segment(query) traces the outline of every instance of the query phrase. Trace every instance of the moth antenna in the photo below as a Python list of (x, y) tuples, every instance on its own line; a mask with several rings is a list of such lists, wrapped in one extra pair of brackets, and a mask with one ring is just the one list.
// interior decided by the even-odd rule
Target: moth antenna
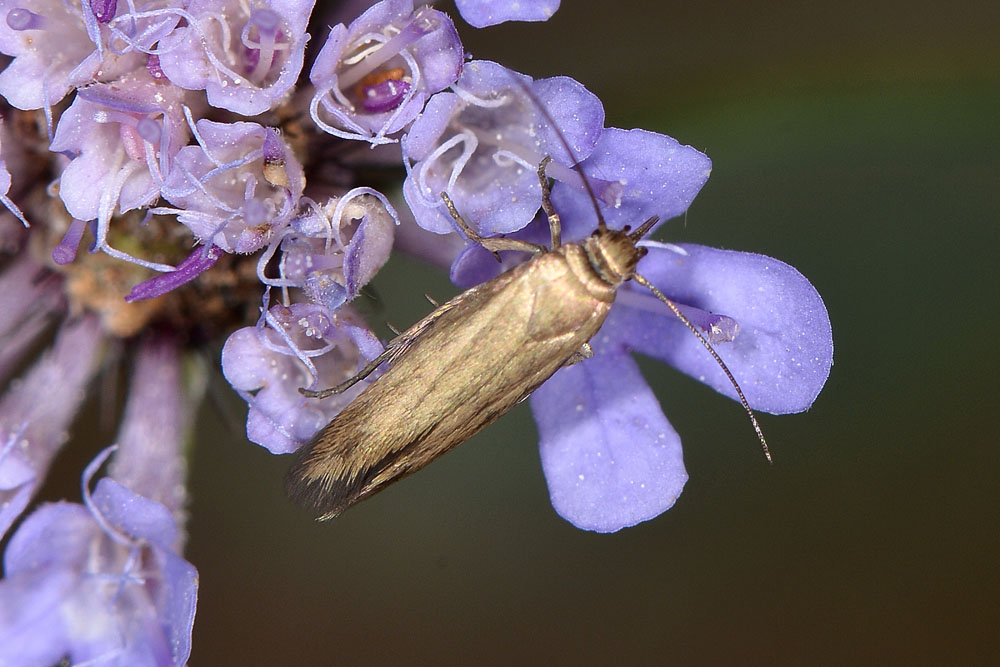
[(735, 389), (744, 408), (759, 439), (763, 452), (769, 463), (774, 463), (761, 428), (741, 388), (732, 373), (716, 351), (702, 334), (680, 310), (677, 305), (640, 274), (634, 273), (632, 277), (636, 282), (650, 290), (657, 298), (666, 304), (677, 318), (686, 325), (708, 351), (723, 371)]
[(433, 306), (436, 308), (440, 305), (438, 301), (437, 301), (432, 297), (429, 294), (425, 293), (424, 296), (427, 301)]
[[(552, 115), (541, 101), (523, 81), (512, 77), (514, 82), (531, 101), (555, 133), (560, 143), (571, 160), (575, 160), (573, 150)], [(574, 161), (570, 167), (578, 173), (588, 194), (597, 218), (597, 225), (599, 230), (604, 231), (607, 226), (599, 207), (597, 198), (593, 188), (578, 162)]]

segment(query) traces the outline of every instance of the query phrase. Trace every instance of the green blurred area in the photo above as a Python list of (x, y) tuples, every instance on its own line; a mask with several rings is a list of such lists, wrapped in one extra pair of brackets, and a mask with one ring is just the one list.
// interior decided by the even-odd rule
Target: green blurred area
[[(214, 408), (203, 412), (193, 459), (190, 558), (200, 568), (201, 584), (193, 661), (197, 665), (351, 664), (988, 664), (1000, 649), (1000, 493), (995, 478), (1000, 318), (995, 255), (1000, 244), (1000, 13), (992, 2), (966, 5), (962, 12), (928, 3), (739, 4), (651, 3), (567, 1), (549, 24), (460, 30), (473, 56), (492, 59), (537, 76), (567, 73), (585, 84), (605, 101), (608, 125), (657, 129), (706, 151), (714, 161), (713, 175), (687, 216), (661, 228), (658, 238), (760, 252), (788, 261), (812, 280), (830, 308), (836, 348), (833, 374), (813, 409), (803, 415), (761, 418), (777, 462), (766, 466), (740, 407), (661, 365), (644, 360), (643, 369), (684, 443), (690, 481), (676, 506), (659, 518), (611, 536), (579, 532), (554, 514), (548, 501), (529, 412), (524, 406), (425, 470), (321, 526), (286, 501), (280, 483), (288, 460), (275, 458), (226, 429)], [(456, 293), (444, 276), (401, 257), (374, 281), (388, 321), (405, 326), (429, 310), (422, 293), (444, 298)]]

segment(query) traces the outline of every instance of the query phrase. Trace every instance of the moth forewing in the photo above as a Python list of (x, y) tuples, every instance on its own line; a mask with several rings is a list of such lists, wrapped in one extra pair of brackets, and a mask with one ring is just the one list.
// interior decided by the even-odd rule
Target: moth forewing
[[(332, 518), (352, 504), (426, 465), (497, 419), (544, 382), (581, 349), (603, 324), (621, 280), (610, 282), (594, 271), (594, 260), (580, 244), (567, 244), (554, 251), (544, 252), (488, 282), (469, 289), (443, 305), (390, 344), (400, 346), (391, 352), (392, 364), (306, 446), (287, 476), (287, 489), (294, 500), (312, 509), (322, 519)], [(638, 257), (627, 260), (633, 268)]]

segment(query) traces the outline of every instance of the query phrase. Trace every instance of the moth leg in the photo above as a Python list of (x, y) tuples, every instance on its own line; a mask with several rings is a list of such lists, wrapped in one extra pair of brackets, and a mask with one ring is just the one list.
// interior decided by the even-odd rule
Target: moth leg
[(472, 229), (460, 215), (447, 193), (442, 192), (441, 197), (444, 201), (452, 218), (467, 237), (490, 252), (497, 253), (504, 250), (509, 250), (525, 252), (536, 254), (547, 250), (542, 246), (515, 239), (500, 237), (487, 238), (481, 236)]
[(594, 351), (589, 343), (584, 343), (579, 350), (574, 353), (563, 363), (563, 367), (569, 367), (594, 356)]
[(537, 171), (542, 194), (542, 206), (543, 210), (547, 216), (549, 224), (551, 241), (550, 245), (553, 250), (559, 248), (561, 244), (561, 220), (551, 201), (551, 191), (548, 179), (546, 173), (546, 169), (548, 165), (552, 160), (551, 156), (546, 156), (540, 163)]

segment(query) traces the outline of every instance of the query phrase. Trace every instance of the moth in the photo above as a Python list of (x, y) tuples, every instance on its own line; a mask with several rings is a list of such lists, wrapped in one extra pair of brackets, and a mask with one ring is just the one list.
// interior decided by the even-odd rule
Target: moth
[(285, 480), (291, 498), (314, 511), (320, 520), (332, 519), (348, 507), (421, 468), (489, 425), (525, 398), (563, 366), (579, 362), (593, 354), (588, 341), (598, 332), (613, 304), (618, 286), (631, 279), (650, 289), (702, 342), (733, 383), (768, 458), (767, 446), (757, 421), (733, 376), (703, 335), (668, 298), (635, 271), (646, 250), (636, 244), (658, 220), (654, 216), (635, 229), (610, 230), (598, 211), (598, 228), (581, 243), (561, 243), (561, 222), (550, 200), (545, 158), (538, 168), (543, 208), (549, 220), (551, 243), (548, 248), (514, 239), (481, 237), (465, 222), (446, 193), (441, 194), (452, 218), (470, 240), (495, 253), (506, 249), (532, 253), (530, 260), (449, 300), (387, 344), (385, 351), (349, 380), (333, 388), (317, 392), (299, 389), (304, 395), (320, 398), (345, 391), (386, 363), (389, 367), (303, 448)]

